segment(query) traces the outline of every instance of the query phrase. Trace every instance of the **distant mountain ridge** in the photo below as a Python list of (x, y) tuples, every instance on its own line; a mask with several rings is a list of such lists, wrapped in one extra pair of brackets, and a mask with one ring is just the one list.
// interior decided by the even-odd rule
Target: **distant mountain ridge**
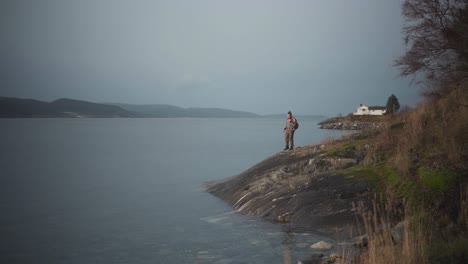
[[(114, 117), (127, 118), (285, 118), (286, 114), (264, 115), (260, 115), (250, 112), (216, 108), (199, 108), (195, 107), (185, 108), (164, 104), (145, 104), (141, 105), (120, 103), (99, 103), (63, 98), (51, 102), (47, 102), (31, 99), (25, 99), (0, 96), (0, 118), (31, 118), (40, 117), (78, 118), (82, 117), (93, 118), (110, 118)], [(315, 120), (324, 118), (324, 116), (316, 115), (297, 115), (296, 117), (300, 120), (308, 119)]]
[(175, 106), (162, 104), (146, 105), (139, 105), (116, 103), (96, 103), (85, 101), (63, 98), (51, 102), (47, 102), (31, 99), (26, 99), (7, 97), (0, 97), (0, 118), (47, 118), (51, 117), (68, 118), (78, 118), (82, 117), (103, 118), (121, 117), (126, 118), (148, 117), (159, 118), (180, 118), (184, 117), (201, 118), (251, 118), (260, 117), (259, 115), (249, 112), (215, 108), (183, 108)]
[(117, 106), (101, 104), (84, 101), (63, 98), (50, 102), (46, 102), (30, 99), (25, 99), (6, 97), (0, 97), (0, 117), (7, 118), (18, 118), (51, 117), (60, 117), (64, 118), (71, 117), (94, 117), (99, 118), (122, 117), (128, 118), (139, 117), (139, 115), (121, 108)]
[[(181, 117), (226, 118), (286, 118), (286, 113), (282, 114), (275, 114), (261, 115), (250, 112), (232, 110), (217, 108), (197, 108), (195, 107), (185, 108), (164, 104), (151, 104), (141, 105), (118, 103), (104, 103), (107, 104), (118, 106), (124, 109), (141, 115), (145, 117)], [(321, 115), (293, 115), (299, 119), (316, 120), (322, 120), (328, 117), (327, 116)]]
[[(309, 120), (322, 120), (326, 118), (327, 118), (327, 116), (321, 115), (297, 115), (293, 114), (293, 116), (297, 118), (300, 122), (301, 118), (303, 121), (304, 119)], [(286, 114), (270, 114), (266, 115), (261, 116), (264, 118), (286, 118)]]
[(231, 110), (218, 108), (197, 108), (193, 107), (189, 108), (184, 108), (171, 105), (161, 104), (154, 104), (140, 105), (117, 103), (105, 103), (111, 105), (118, 106), (128, 111), (130, 111), (145, 117), (177, 118), (181, 117), (194, 118), (253, 118), (262, 117), (259, 115), (251, 112)]

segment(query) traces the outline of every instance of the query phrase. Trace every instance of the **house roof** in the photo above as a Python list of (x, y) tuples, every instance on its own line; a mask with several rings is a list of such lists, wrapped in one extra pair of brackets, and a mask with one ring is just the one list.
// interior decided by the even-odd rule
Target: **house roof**
[(369, 108), (368, 106), (369, 110), (386, 110), (386, 107), (380, 106), (369, 106)]

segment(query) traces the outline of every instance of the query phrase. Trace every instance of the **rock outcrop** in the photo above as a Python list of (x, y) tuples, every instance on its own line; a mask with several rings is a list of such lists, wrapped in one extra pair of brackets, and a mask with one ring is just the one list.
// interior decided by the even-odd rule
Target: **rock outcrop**
[(310, 248), (317, 250), (328, 250), (332, 248), (333, 246), (332, 244), (324, 241), (320, 241), (310, 246)]
[(373, 130), (382, 128), (382, 123), (384, 120), (384, 116), (361, 116), (347, 115), (349, 116), (334, 117), (324, 120), (319, 123), (321, 129), (349, 130)]
[(225, 201), (241, 212), (251, 215), (261, 216), (269, 220), (286, 223), (294, 227), (318, 230), (328, 233), (334, 233), (336, 227), (341, 227), (354, 222), (354, 212), (352, 208), (352, 203), (361, 201), (368, 205), (369, 188), (368, 184), (352, 176), (344, 176), (340, 171), (357, 164), (362, 156), (356, 154), (354, 158), (348, 153), (347, 158), (331, 157), (323, 147), (313, 146), (308, 146), (289, 151), (283, 151), (261, 162), (242, 173), (236, 176), (217, 182), (207, 183), (207, 191)]
[(335, 123), (331, 123), (323, 124), (319, 127), (322, 129), (347, 130), (364, 130), (375, 129), (379, 129), (381, 125), (380, 123), (372, 122), (337, 122)]

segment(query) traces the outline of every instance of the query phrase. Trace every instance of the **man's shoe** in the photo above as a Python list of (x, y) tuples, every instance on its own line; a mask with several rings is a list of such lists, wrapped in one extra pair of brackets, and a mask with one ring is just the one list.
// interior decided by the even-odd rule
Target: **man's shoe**
[(290, 147), (286, 147), (282, 150), (288, 150), (289, 148)]
[(290, 147), (289, 150), (293, 150), (293, 147)]

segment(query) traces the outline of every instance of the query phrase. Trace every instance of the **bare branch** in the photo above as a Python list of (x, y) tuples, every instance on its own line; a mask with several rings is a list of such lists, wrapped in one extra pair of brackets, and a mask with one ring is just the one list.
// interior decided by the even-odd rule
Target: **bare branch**
[(468, 0), (404, 0), (402, 7), (402, 12), (406, 22), (402, 30), (404, 37), (404, 41), (408, 48), (405, 54), (395, 61), (394, 65), (400, 68), (400, 75), (403, 76), (415, 75), (420, 73), (424, 75), (428, 87), (436, 87), (432, 83), (438, 83), (445, 87), (451, 87), (450, 82), (454, 81), (464, 75), (468, 69), (468, 12), (467, 10)]

